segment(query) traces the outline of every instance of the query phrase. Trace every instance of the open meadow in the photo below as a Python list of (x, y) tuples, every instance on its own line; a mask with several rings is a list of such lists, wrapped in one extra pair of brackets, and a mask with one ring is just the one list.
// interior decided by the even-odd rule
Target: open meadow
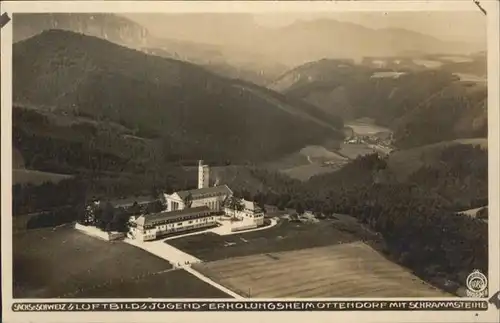
[(171, 269), (163, 272), (160, 272), (145, 276), (116, 282), (111, 285), (103, 285), (92, 289), (88, 289), (74, 295), (74, 297), (81, 298), (232, 298), (218, 289), (192, 275), (183, 269)]
[(348, 233), (337, 230), (332, 222), (326, 221), (322, 221), (318, 223), (299, 223), (284, 221), (279, 221), (277, 225), (271, 228), (264, 230), (226, 236), (222, 236), (212, 233), (207, 233), (184, 237), (168, 240), (168, 244), (200, 259), (204, 261), (211, 261), (229, 258), (268, 253), (296, 250), (307, 248), (332, 245), (357, 241), (358, 238)]
[(174, 298), (195, 297), (229, 297), (218, 290), (186, 272), (177, 270), (172, 271), (172, 266), (166, 261), (140, 249), (122, 242), (109, 242), (85, 235), (69, 226), (32, 230), (13, 235), (13, 297), (18, 298), (67, 298), (90, 297), (170, 297)]
[(309, 180), (313, 176), (325, 174), (337, 171), (347, 163), (343, 161), (339, 161), (328, 165), (324, 165), (316, 163), (308, 164), (282, 170), (281, 173), (285, 174), (290, 177), (301, 181), (305, 181)]
[(391, 130), (385, 127), (380, 126), (375, 124), (374, 123), (373, 121), (368, 119), (369, 118), (362, 118), (345, 124), (345, 127), (349, 127), (352, 128), (355, 133), (360, 136), (371, 135), (381, 132), (391, 132)]
[(373, 154), (375, 151), (366, 144), (362, 143), (358, 144), (347, 144), (343, 143), (340, 148), (338, 152), (338, 153), (347, 158), (352, 159), (350, 160), (355, 159), (358, 157), (370, 154)]
[(331, 150), (319, 145), (312, 145), (304, 147), (299, 151), (275, 161), (264, 164), (263, 167), (271, 170), (278, 171), (289, 176), (289, 177), (303, 181), (307, 180), (313, 176), (333, 172), (338, 170), (348, 162), (348, 158), (340, 155), (336, 151), (341, 144), (342, 143), (335, 143), (336, 148)]
[(330, 246), (275, 253), (267, 253), (197, 264), (195, 268), (217, 282), (240, 294), (256, 298), (315, 298), (338, 297), (439, 297), (450, 296), (439, 290), (426, 284), (411, 273), (398, 265), (391, 262), (367, 245), (361, 242), (343, 243)]

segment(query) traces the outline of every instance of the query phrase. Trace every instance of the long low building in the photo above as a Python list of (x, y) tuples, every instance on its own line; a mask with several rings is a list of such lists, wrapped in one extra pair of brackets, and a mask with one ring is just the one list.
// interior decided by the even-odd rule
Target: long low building
[(135, 239), (143, 241), (148, 241), (160, 238), (169, 234), (187, 231), (195, 229), (211, 227), (217, 225), (216, 218), (217, 212), (211, 209), (207, 206), (199, 206), (201, 207), (185, 208), (180, 210), (151, 214), (141, 215), (131, 223), (130, 235)]

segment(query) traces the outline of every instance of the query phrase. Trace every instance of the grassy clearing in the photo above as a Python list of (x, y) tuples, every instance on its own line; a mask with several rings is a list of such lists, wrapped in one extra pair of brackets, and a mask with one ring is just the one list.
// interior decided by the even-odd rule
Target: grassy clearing
[(412, 61), (414, 62), (413, 63), (417, 65), (424, 66), (424, 67), (432, 69), (433, 68), (438, 68), (442, 66), (443, 64), (443, 63), (439, 61), (427, 60), (420, 59), (416, 59)]
[(300, 154), (304, 156), (309, 157), (308, 160), (315, 162), (337, 161), (341, 161), (346, 159), (346, 158), (334, 152), (329, 150), (322, 146), (308, 146), (301, 149)]
[[(53, 229), (41, 229), (15, 234), (13, 240), (13, 293), (15, 298), (102, 297), (157, 297), (187, 297), (195, 294), (195, 290), (199, 289), (198, 297), (210, 297), (217, 296), (217, 291), (211, 290), (211, 286), (201, 287), (204, 283), (189, 275), (169, 272), (173, 267), (166, 261), (138, 248), (134, 247), (122, 242), (108, 242), (91, 237), (77, 231), (71, 227), (66, 226)], [(154, 288), (150, 286), (163, 286), (166, 288)], [(180, 286), (187, 286), (184, 291)]]
[(448, 296), (439, 290), (428, 285), (401, 267), (389, 261), (368, 246), (360, 242), (343, 243), (332, 246), (322, 247), (270, 254), (268, 253), (198, 264), (196, 268), (211, 278), (231, 289), (251, 297), (270, 298), (283, 298), (287, 297), (302, 298), (339, 297), (437, 297)]
[(71, 175), (61, 174), (52, 173), (34, 170), (22, 169), (13, 169), (13, 173), (12, 182), (13, 185), (18, 184), (26, 184), (30, 183), (34, 185), (39, 185), (45, 182), (51, 182), (56, 183), (64, 179), (67, 179), (72, 177)]
[(184, 237), (167, 241), (169, 244), (204, 261), (209, 261), (266, 253), (296, 250), (307, 248), (352, 242), (359, 239), (352, 235), (335, 229), (334, 224), (328, 221), (322, 221), (318, 223), (294, 223), (286, 221), (281, 221), (275, 226), (266, 230), (223, 236), (221, 236), (211, 233), (202, 234)]
[(140, 278), (118, 281), (112, 284), (100, 286), (96, 288), (85, 290), (74, 295), (78, 298), (230, 298), (232, 297), (208, 284), (182, 269), (176, 269), (161, 272)]
[(372, 135), (381, 132), (392, 132), (390, 129), (374, 124), (374, 121), (368, 118), (362, 118), (355, 120), (346, 124), (345, 123), (345, 127), (349, 127), (353, 129), (354, 132), (358, 135), (364, 136), (365, 135)]
[[(349, 159), (337, 153), (322, 146), (311, 145), (305, 147), (299, 151), (273, 162), (264, 164), (265, 168), (277, 171), (287, 175), (292, 178), (304, 181), (308, 180), (311, 176), (328, 173), (339, 170)], [(333, 164), (329, 165), (323, 165), (328, 162)]]
[(360, 156), (363, 156), (369, 154), (373, 154), (374, 150), (367, 145), (365, 144), (342, 144), (338, 154), (340, 154), (350, 159), (355, 159)]
[(459, 77), (461, 81), (465, 82), (482, 83), (487, 83), (487, 79), (485, 76), (481, 76), (472, 74), (460, 73), (454, 73), (455, 75)]
[(277, 171), (310, 164), (307, 158), (307, 156), (303, 154), (299, 151), (292, 154), (286, 156), (277, 160), (270, 162), (264, 163), (263, 166), (265, 168)]
[(288, 175), (289, 177), (303, 181), (307, 181), (309, 179), (313, 176), (317, 175), (330, 173), (339, 170), (345, 163), (344, 161), (340, 161), (333, 165), (324, 165), (315, 163), (291, 168), (280, 171), (284, 174)]
[(483, 206), (481, 207), (466, 210), (459, 212), (456, 213), (459, 215), (465, 215), (473, 217), (476, 217), (479, 211), (488, 206)]

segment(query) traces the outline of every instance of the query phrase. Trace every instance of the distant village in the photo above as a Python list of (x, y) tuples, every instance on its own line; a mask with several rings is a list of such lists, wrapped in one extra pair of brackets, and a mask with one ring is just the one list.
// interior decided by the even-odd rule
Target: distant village
[(393, 133), (389, 131), (385, 131), (377, 132), (372, 134), (360, 135), (355, 132), (351, 127), (344, 127), (344, 134), (345, 138), (344, 140), (344, 144), (364, 144), (378, 152), (384, 155), (390, 154), (394, 149), (393, 142), (394, 144)]

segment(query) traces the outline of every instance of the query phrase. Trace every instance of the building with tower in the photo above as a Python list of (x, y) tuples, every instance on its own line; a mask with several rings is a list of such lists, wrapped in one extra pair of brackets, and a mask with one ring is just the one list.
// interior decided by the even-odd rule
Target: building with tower
[[(190, 231), (196, 229), (208, 229), (215, 226), (226, 225), (237, 227), (241, 230), (254, 228), (263, 224), (264, 220), (263, 212), (254, 202), (241, 200), (242, 206), (240, 211), (230, 211), (226, 204), (232, 198), (233, 193), (227, 185), (219, 185), (209, 186), (209, 166), (200, 161), (198, 162), (198, 188), (190, 190), (180, 191), (169, 194), (163, 194), (164, 210), (160, 212), (151, 214), (143, 214), (138, 217), (131, 219), (129, 237), (143, 241), (154, 240), (174, 233)], [(240, 223), (234, 223), (221, 220), (227, 212), (230, 212), (238, 218)]]

